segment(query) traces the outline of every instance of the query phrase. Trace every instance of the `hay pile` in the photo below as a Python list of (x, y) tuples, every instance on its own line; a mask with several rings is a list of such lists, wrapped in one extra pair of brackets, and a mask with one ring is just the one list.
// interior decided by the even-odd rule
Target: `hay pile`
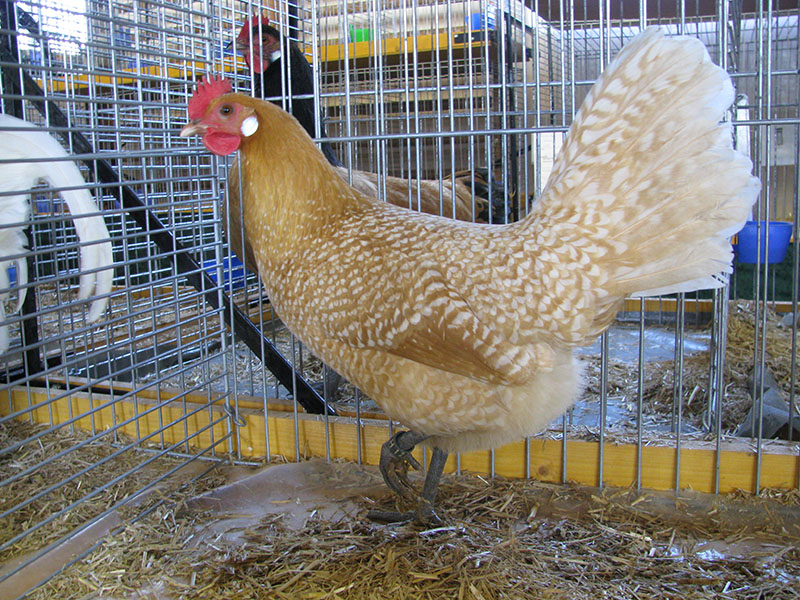
[[(282, 515), (269, 515), (240, 532), (236, 543), (220, 534), (209, 537), (210, 525), (236, 515), (185, 510), (188, 500), (229, 478), (217, 472), (184, 488), (176, 480), (145, 505), (121, 511), (126, 524), (95, 551), (32, 593), (32, 599), (111, 599), (346, 598), (354, 600), (392, 598), (534, 599), (733, 598), (797, 598), (800, 590), (800, 493), (766, 491), (760, 499), (743, 494), (727, 498), (651, 494), (485, 478), (469, 475), (447, 476), (440, 492), (439, 512), (444, 522), (433, 527), (376, 525), (363, 518), (367, 508), (392, 508), (392, 498), (361, 499), (362, 511), (341, 520), (327, 520), (313, 513), (299, 527), (291, 527)], [(76, 448), (86, 434), (60, 431), (23, 446), (0, 464), (4, 478), (63, 450), (73, 450), (55, 463), (3, 490), (4, 508), (40, 492), (43, 483), (105, 459), (114, 447), (92, 443)], [(57, 522), (59, 528), (34, 533), (11, 554), (43, 546), (147, 484), (182, 459), (163, 458), (124, 479), (107, 494), (80, 504)], [(91, 476), (81, 475), (74, 490), (43, 498), (28, 510), (14, 511), (3, 524), (5, 540), (152, 455), (133, 451), (125, 459), (110, 461)], [(41, 431), (25, 423), (4, 423), (1, 444), (6, 448)], [(141, 518), (142, 508), (154, 509)]]
[[(116, 441), (119, 445), (131, 443), (128, 438), (107, 436), (100, 440), (87, 442), (91, 435), (84, 431), (67, 427), (44, 433), (47, 428), (12, 420), (0, 423), (0, 448), (7, 449), (21, 443), (16, 450), (5, 453), (0, 459), (0, 481), (14, 480), (0, 488), (0, 512), (15, 510), (7, 517), (0, 520), (0, 543), (6, 542), (74, 503), (81, 501), (61, 516), (19, 540), (0, 555), (1, 562), (31, 551), (38, 550), (63, 537), (122, 500), (138, 493), (160, 475), (185, 462), (179, 458), (164, 456), (153, 459), (153, 455), (133, 450), (111, 457), (119, 449), (110, 443)], [(222, 480), (215, 475), (210, 475), (190, 484), (192, 493), (218, 485)], [(35, 498), (48, 487), (69, 478), (71, 473), (76, 475), (48, 494)], [(103, 491), (98, 491), (109, 482), (130, 471), (128, 475)], [(137, 513), (140, 508), (128, 511), (129, 515)], [(29, 470), (33, 471), (29, 475), (19, 476)], [(95, 492), (99, 492), (89, 499), (83, 500)]]
[(330, 522), (311, 516), (300, 529), (286, 528), (278, 514), (243, 532), (243, 541), (231, 545), (220, 538), (196, 543), (197, 534), (212, 515), (186, 514), (179, 505), (165, 506), (107, 542), (103, 548), (32, 595), (37, 600), (90, 598), (271, 599), (384, 599), (454, 598), (470, 600), (511, 599), (681, 598), (792, 599), (800, 594), (800, 538), (798, 494), (783, 494), (778, 501), (694, 498), (678, 500), (666, 495), (640, 495), (626, 490), (606, 491), (525, 481), (490, 480), (464, 475), (447, 478), (441, 490), (443, 524), (432, 527), (375, 525), (360, 517)]
[[(725, 390), (722, 417), (722, 434), (732, 434), (743, 421), (752, 404), (748, 380), (753, 370), (755, 351), (755, 303), (738, 300), (730, 302), (724, 372)], [(708, 396), (710, 353), (704, 352), (683, 357), (683, 388), (682, 416), (684, 423), (697, 430), (704, 430), (714, 425), (709, 420)], [(645, 365), (642, 396), (646, 423), (665, 425), (674, 423), (675, 401), (673, 397), (674, 360), (650, 362)], [(765, 361), (788, 398), (791, 382), (792, 330), (780, 326), (780, 320), (774, 311), (766, 309)], [(638, 365), (610, 361), (608, 367), (608, 394), (621, 396), (629, 402), (633, 411), (638, 398)], [(599, 401), (600, 359), (588, 360), (587, 374), (589, 382), (584, 401)], [(800, 397), (800, 378), (795, 383), (795, 394)], [(759, 337), (763, 334), (759, 315)]]
[[(733, 301), (730, 307), (726, 360), (729, 370), (726, 374), (736, 381), (746, 380), (752, 370), (754, 357), (756, 329), (755, 307), (753, 302)], [(775, 312), (767, 308), (764, 315), (759, 316), (759, 337), (758, 344), (759, 354), (756, 360), (760, 360), (762, 337), (766, 331), (763, 347), (766, 364), (775, 376), (785, 393), (789, 393), (791, 384), (792, 344), (793, 333), (792, 329), (781, 325), (781, 320)], [(800, 381), (795, 381), (795, 394), (800, 395)], [(765, 331), (761, 320), (761, 316), (765, 317), (766, 324)]]

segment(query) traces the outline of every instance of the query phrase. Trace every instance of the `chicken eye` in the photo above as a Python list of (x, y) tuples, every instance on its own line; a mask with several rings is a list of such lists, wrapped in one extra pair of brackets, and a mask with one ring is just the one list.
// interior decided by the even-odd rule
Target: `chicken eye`
[(229, 116), (233, 111), (232, 107), (229, 105), (222, 105), (219, 110), (220, 114), (223, 116)]

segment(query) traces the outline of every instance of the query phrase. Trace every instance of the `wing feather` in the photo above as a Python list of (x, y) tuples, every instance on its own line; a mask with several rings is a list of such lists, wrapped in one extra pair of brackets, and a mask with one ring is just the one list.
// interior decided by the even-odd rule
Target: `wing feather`
[[(413, 258), (410, 253), (424, 252), (423, 245), (407, 246), (409, 239), (421, 240), (426, 234), (404, 236), (402, 230), (391, 231), (364, 224), (362, 219), (348, 227), (344, 223), (336, 238), (348, 240), (350, 251), (344, 252), (335, 244), (318, 244), (299, 260), (285, 262), (275, 274), (275, 280), (303, 280), (305, 290), (325, 290), (324, 294), (305, 296), (301, 302), (292, 302), (290, 308), (284, 308), (277, 290), (268, 292), (280, 316), (290, 322), (303, 323), (316, 322), (321, 330), (308, 337), (333, 339), (352, 347), (377, 349), (445, 371), (459, 374), (481, 381), (506, 384), (519, 384), (529, 379), (536, 370), (549, 367), (547, 346), (543, 344), (514, 344), (489, 321), (482, 320), (466, 299), (456, 282), (448, 278), (438, 261)], [(380, 207), (375, 212), (385, 215), (386, 207)], [(375, 235), (380, 231), (386, 231), (385, 236)], [(384, 273), (390, 264), (393, 272)], [(415, 213), (407, 212), (410, 220)], [(418, 222), (425, 223), (425, 215)]]

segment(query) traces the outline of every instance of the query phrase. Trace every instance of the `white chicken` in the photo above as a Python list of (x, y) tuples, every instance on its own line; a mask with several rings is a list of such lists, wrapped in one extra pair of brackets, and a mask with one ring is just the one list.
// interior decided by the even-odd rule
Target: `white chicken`
[[(7, 290), (10, 285), (8, 268), (15, 265), (17, 274), (18, 302), (13, 312), (19, 310), (26, 296), (28, 278), (26, 258), (27, 240), (24, 231), (30, 218), (29, 190), (42, 180), (57, 189), (69, 208), (80, 243), (81, 272), (78, 298), (84, 300), (93, 295), (98, 296), (91, 304), (87, 317), (90, 322), (96, 321), (106, 308), (113, 277), (113, 256), (109, 232), (79, 170), (62, 146), (50, 135), (31, 123), (5, 114), (0, 114), (0, 200), (0, 289)], [(0, 353), (5, 352), (10, 344), (7, 324), (0, 324)], [(9, 293), (3, 293), (0, 297), (0, 323), (5, 321), (6, 313), (4, 303)]]

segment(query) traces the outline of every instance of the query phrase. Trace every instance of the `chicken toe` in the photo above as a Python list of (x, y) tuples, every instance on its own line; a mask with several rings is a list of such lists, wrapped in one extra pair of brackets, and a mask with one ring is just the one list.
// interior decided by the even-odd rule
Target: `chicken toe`
[(410, 454), (415, 445), (429, 436), (410, 431), (404, 431), (394, 435), (382, 446), (380, 464), (380, 469), (386, 484), (402, 498), (417, 505), (416, 509), (404, 512), (373, 510), (368, 513), (368, 519), (384, 522), (403, 522), (413, 520), (422, 523), (440, 522), (434, 510), (434, 503), (439, 483), (448, 454), (438, 447), (434, 448), (422, 492), (420, 495), (408, 479), (407, 474), (409, 465), (416, 469), (420, 469), (422, 465)]
[(422, 467), (411, 453), (416, 444), (429, 437), (410, 431), (402, 431), (393, 435), (382, 445), (379, 466), (385, 482), (395, 493), (407, 500), (414, 502), (418, 500), (419, 496), (414, 487), (408, 479), (407, 474), (409, 466), (419, 471)]

